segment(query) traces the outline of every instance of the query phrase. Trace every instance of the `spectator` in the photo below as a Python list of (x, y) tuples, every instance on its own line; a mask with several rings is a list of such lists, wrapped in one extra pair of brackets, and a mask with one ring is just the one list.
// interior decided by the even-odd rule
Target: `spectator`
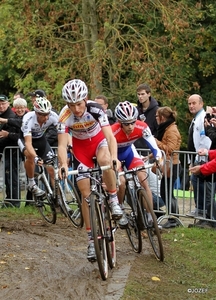
[[(204, 164), (191, 167), (190, 168), (190, 172), (195, 175), (199, 176), (201, 174), (205, 179), (205, 176), (208, 176), (213, 174), (216, 173), (216, 150), (201, 149), (198, 151), (198, 155), (203, 156), (209, 157), (209, 161)], [(213, 197), (213, 200), (211, 204), (207, 206), (207, 212), (206, 216), (207, 218), (216, 220), (216, 203)], [(207, 221), (203, 221), (199, 224), (199, 220), (196, 224), (197, 227), (206, 228), (210, 227), (211, 228), (215, 228), (216, 227), (216, 223), (215, 222)], [(212, 215), (211, 213), (212, 210)]]
[[(158, 126), (155, 116), (159, 105), (155, 98), (154, 99), (151, 95), (151, 90), (148, 84), (144, 83), (138, 86), (136, 91), (137, 93), (138, 98), (137, 105), (139, 116), (138, 114), (138, 119), (147, 123), (151, 131), (153, 136), (156, 134)], [(138, 139), (135, 143), (136, 148), (147, 149), (149, 148), (143, 139)]]
[(46, 97), (46, 95), (45, 91), (41, 89), (38, 89), (32, 92), (30, 92), (26, 95), (28, 96), (31, 96), (31, 99), (32, 105), (36, 99), (36, 97)]
[(212, 107), (208, 106), (206, 108), (206, 116), (204, 122), (205, 130), (205, 134), (210, 138), (212, 142), (210, 150), (215, 149), (216, 149), (216, 107)]
[(14, 100), (18, 98), (23, 98), (24, 100), (24, 95), (20, 92), (18, 92), (14, 94), (13, 100)]
[[(188, 106), (190, 112), (194, 117), (189, 128), (188, 141), (188, 150), (194, 152), (198, 152), (199, 149), (204, 148), (210, 149), (212, 143), (210, 138), (205, 134), (204, 120), (205, 120), (206, 113), (203, 107), (204, 104), (201, 96), (197, 94), (192, 94), (188, 99)], [(205, 212), (206, 208), (211, 202), (211, 194), (212, 184), (209, 182), (205, 182), (206, 185), (204, 189), (204, 180), (199, 179), (199, 186), (198, 183), (198, 179), (197, 175), (193, 174), (191, 176), (191, 182), (193, 187), (194, 195), (195, 206), (195, 210), (185, 214), (190, 217), (196, 217), (198, 216), (205, 217)], [(190, 164), (191, 162), (191, 166), (199, 164), (203, 161), (205, 162), (206, 158), (205, 156), (200, 156), (196, 155), (193, 159), (193, 161), (189, 161)], [(200, 220), (197, 224), (200, 225), (204, 221)], [(204, 199), (206, 200), (204, 204)]]
[[(67, 104), (65, 105), (60, 113), (59, 120), (58, 149), (58, 155), (60, 168), (64, 167), (67, 173), (68, 168), (67, 155), (68, 133), (72, 133), (72, 144), (74, 156), (80, 163), (80, 167), (84, 170), (90, 167), (93, 167), (93, 157), (97, 156), (97, 161), (100, 166), (112, 164), (113, 159), (117, 161), (118, 167), (120, 167), (120, 164), (117, 160), (117, 144), (112, 132), (106, 113), (102, 110), (100, 105), (99, 105), (93, 101), (87, 101), (88, 89), (85, 83), (79, 79), (73, 79), (66, 83), (62, 90), (62, 95)], [(82, 176), (77, 177), (78, 186), (83, 198), (82, 209), (88, 240), (87, 259), (91, 261), (95, 261), (96, 257), (93, 239), (92, 237), (89, 216), (89, 207), (86, 200), (89, 196), (90, 192), (90, 184), (89, 179)], [(110, 169), (103, 173), (103, 178), (109, 194), (109, 203), (113, 218), (118, 219), (122, 217), (122, 211), (118, 203), (115, 175), (114, 170)]]
[(108, 100), (106, 96), (102, 95), (99, 95), (95, 97), (95, 102), (96, 102), (101, 105), (104, 110), (106, 113), (107, 114), (110, 125), (114, 124), (116, 121), (116, 120), (111, 109), (108, 109)]
[[(15, 100), (19, 98), (20, 98), (24, 99), (24, 95), (22, 93), (16, 92), (18, 93), (14, 94), (13, 100)], [(16, 113), (15, 107), (13, 105), (12, 110), (13, 111)], [(30, 111), (29, 110), (27, 107), (27, 101), (26, 103), (26, 112)]]
[[(155, 173), (153, 173), (149, 168), (148, 171), (148, 181), (150, 189), (152, 193), (153, 201), (153, 209), (156, 210), (160, 210), (160, 208), (165, 206), (164, 200), (161, 198), (160, 191), (161, 181)], [(157, 213), (157, 218), (159, 215), (159, 213)]]
[[(10, 202), (13, 206), (18, 207), (20, 206), (20, 202), (15, 200), (20, 198), (20, 191), (18, 178), (19, 166), (17, 159), (17, 150), (12, 148), (12, 156), (10, 152), (11, 149), (5, 149), (5, 176), (6, 194), (6, 198), (7, 202)], [(1, 119), (0, 128), (0, 160), (2, 156), (5, 147), (13, 146), (17, 146), (17, 140), (11, 137), (15, 136), (20, 129), (3, 121), (6, 119), (15, 118), (15, 113), (11, 110), (8, 99), (5, 95), (0, 95), (0, 115)], [(11, 173), (11, 165), (13, 170)]]
[[(13, 126), (17, 128), (16, 132), (8, 132), (8, 138), (16, 143), (16, 146), (21, 133), (20, 129), (22, 124), (22, 119), (25, 113), (27, 113), (27, 103), (25, 99), (21, 98), (16, 98), (13, 102), (13, 110), (14, 108), (15, 116), (12, 118), (7, 118), (9, 119), (4, 118), (0, 118), (0, 123), (4, 124), (8, 124), (9, 126)], [(19, 156), (19, 161), (24, 160), (23, 156), (21, 156), (21, 152)], [(20, 205), (17, 201), (16, 204), (17, 208)], [(4, 133), (7, 134), (7, 131)]]
[[(172, 164), (172, 181), (170, 177), (169, 167), (167, 170), (167, 186), (166, 183), (165, 176), (163, 176), (161, 180), (160, 193), (162, 198), (167, 205), (168, 213), (170, 213), (170, 206), (169, 202), (171, 198), (171, 213), (179, 213), (178, 209), (177, 200), (174, 195), (174, 185), (176, 180), (179, 176), (181, 170), (179, 158), (179, 154), (177, 153), (172, 154), (172, 152), (176, 150), (176, 151), (180, 150), (181, 142), (181, 136), (179, 132), (178, 128), (176, 124), (176, 119), (177, 115), (175, 111), (173, 111), (170, 107), (166, 106), (165, 107), (161, 107), (157, 109), (156, 115), (156, 119), (158, 124), (158, 128), (156, 136), (156, 141), (159, 148), (164, 151), (166, 156), (166, 160), (171, 160)], [(177, 223), (176, 219), (169, 218), (167, 222), (163, 224), (163, 228), (169, 228), (176, 227)], [(169, 187), (172, 182), (172, 188)], [(167, 200), (166, 197), (166, 190), (167, 192)], [(179, 169), (179, 174), (177, 173)]]
[(17, 142), (20, 137), (20, 130), (22, 123), (22, 119), (26, 112), (27, 107), (27, 103), (25, 99), (21, 98), (16, 98), (13, 102), (13, 106), (15, 114), (13, 117), (8, 118), (4, 118), (0, 117), (0, 123), (3, 124), (8, 124), (9, 126), (13, 126), (17, 128), (16, 132), (2, 131), (2, 134), (12, 140), (16, 142), (16, 146), (17, 144)]

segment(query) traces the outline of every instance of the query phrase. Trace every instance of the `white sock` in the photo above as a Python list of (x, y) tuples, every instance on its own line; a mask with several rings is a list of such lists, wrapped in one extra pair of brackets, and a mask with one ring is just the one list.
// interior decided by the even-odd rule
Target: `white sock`
[(28, 178), (29, 186), (32, 187), (36, 184), (35, 179), (33, 178)]
[(151, 213), (148, 213), (147, 211), (147, 216), (148, 222), (153, 221)]

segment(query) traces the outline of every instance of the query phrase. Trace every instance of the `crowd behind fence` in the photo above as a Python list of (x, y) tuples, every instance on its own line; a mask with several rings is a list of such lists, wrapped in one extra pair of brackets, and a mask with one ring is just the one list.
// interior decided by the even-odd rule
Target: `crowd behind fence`
[[(159, 225), (165, 219), (172, 217), (177, 219), (180, 225), (184, 225), (188, 223), (185, 218), (188, 220), (187, 213), (195, 209), (194, 198), (194, 191), (190, 179), (188, 160), (197, 153), (182, 151), (175, 151), (172, 153), (178, 153), (181, 161), (181, 170), (179, 166), (177, 172), (179, 176), (175, 183), (175, 188), (174, 192), (176, 197), (178, 210), (171, 212), (171, 193), (165, 190), (166, 199), (163, 199), (165, 203), (164, 207), (161, 208), (160, 203), (160, 178), (156, 175), (156, 191), (155, 195), (156, 203), (156, 207), (154, 207), (155, 213), (161, 215), (158, 218)], [(7, 196), (7, 200), (26, 202), (27, 186), (27, 180), (24, 166), (24, 162), (18, 147), (6, 147), (3, 152), (0, 167), (0, 186), (1, 196), (0, 200), (1, 204), (4, 204), (6, 197), (5, 166), (6, 156), (10, 155), (10, 161), (16, 158), (16, 167), (14, 164), (10, 163), (9, 178), (11, 194), (13, 196), (12, 190), (15, 188), (13, 184), (12, 176), (15, 172), (14, 168), (17, 168), (17, 194), (19, 195), (18, 199), (8, 198)], [(204, 206), (203, 211), (203, 215), (199, 215), (195, 216), (194, 220), (210, 220), (216, 224), (215, 199), (215, 189), (214, 176), (212, 176), (211, 189), (211, 202), (208, 219), (206, 216), (207, 207), (206, 206), (206, 191), (208, 183), (204, 181), (204, 199), (197, 199), (197, 206), (199, 201), (203, 200)], [(172, 156), (171, 155), (170, 166), (170, 183), (167, 189), (172, 189), (173, 182), (172, 181), (172, 170), (173, 172)], [(148, 180), (151, 188), (151, 177), (149, 173)], [(139, 152), (142, 156), (144, 154), (142, 150), (138, 149)], [(200, 183), (198, 177), (198, 181), (197, 190)], [(151, 169), (146, 171), (150, 173)], [(168, 199), (168, 194), (170, 195), (170, 199)], [(13, 153), (15, 149), (17, 153)]]

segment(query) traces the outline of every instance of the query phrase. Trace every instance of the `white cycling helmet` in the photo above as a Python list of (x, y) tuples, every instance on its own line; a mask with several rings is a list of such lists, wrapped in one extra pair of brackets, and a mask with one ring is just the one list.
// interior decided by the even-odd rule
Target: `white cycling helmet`
[(136, 121), (138, 116), (138, 111), (136, 107), (134, 105), (127, 101), (123, 102), (121, 102), (116, 106), (115, 111), (115, 115), (116, 119), (123, 123), (131, 122), (132, 121)]
[(45, 97), (36, 97), (34, 104), (33, 103), (34, 109), (35, 111), (43, 114), (47, 114), (50, 113), (52, 107), (50, 101)]
[(65, 101), (69, 103), (76, 103), (86, 98), (88, 94), (88, 89), (86, 85), (82, 80), (78, 79), (75, 79), (71, 80), (65, 84), (62, 90), (62, 96)]

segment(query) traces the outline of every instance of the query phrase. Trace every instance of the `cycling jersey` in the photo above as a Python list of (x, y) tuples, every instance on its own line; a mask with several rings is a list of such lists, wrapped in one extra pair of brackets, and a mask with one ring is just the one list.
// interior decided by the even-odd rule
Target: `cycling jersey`
[(86, 109), (83, 115), (80, 117), (75, 116), (71, 111), (67, 105), (62, 109), (59, 116), (58, 133), (67, 133), (72, 134), (72, 140), (73, 152), (77, 160), (90, 167), (93, 166), (92, 157), (95, 156), (99, 145), (105, 138), (101, 128), (109, 125), (107, 114), (103, 111), (102, 107), (95, 102), (88, 100), (86, 105)]
[(26, 113), (23, 117), (21, 130), (23, 134), (24, 138), (26, 136), (32, 136), (32, 139), (36, 139), (41, 138), (49, 126), (52, 125), (57, 126), (58, 122), (58, 116), (55, 112), (51, 111), (49, 117), (49, 118), (46, 122), (42, 124), (42, 127), (38, 122), (36, 113), (33, 111)]
[(125, 160), (125, 164), (128, 169), (142, 165), (143, 165), (143, 161), (141, 160), (139, 155), (136, 149), (133, 144), (136, 140), (142, 137), (144, 138), (149, 148), (152, 152), (155, 158), (161, 158), (162, 154), (156, 143), (156, 142), (148, 126), (145, 122), (137, 120), (134, 126), (134, 130), (133, 131), (130, 135), (126, 135), (126, 134), (123, 130), (120, 123), (116, 123), (111, 126), (113, 132), (117, 142), (118, 146), (118, 159), (121, 161)]

